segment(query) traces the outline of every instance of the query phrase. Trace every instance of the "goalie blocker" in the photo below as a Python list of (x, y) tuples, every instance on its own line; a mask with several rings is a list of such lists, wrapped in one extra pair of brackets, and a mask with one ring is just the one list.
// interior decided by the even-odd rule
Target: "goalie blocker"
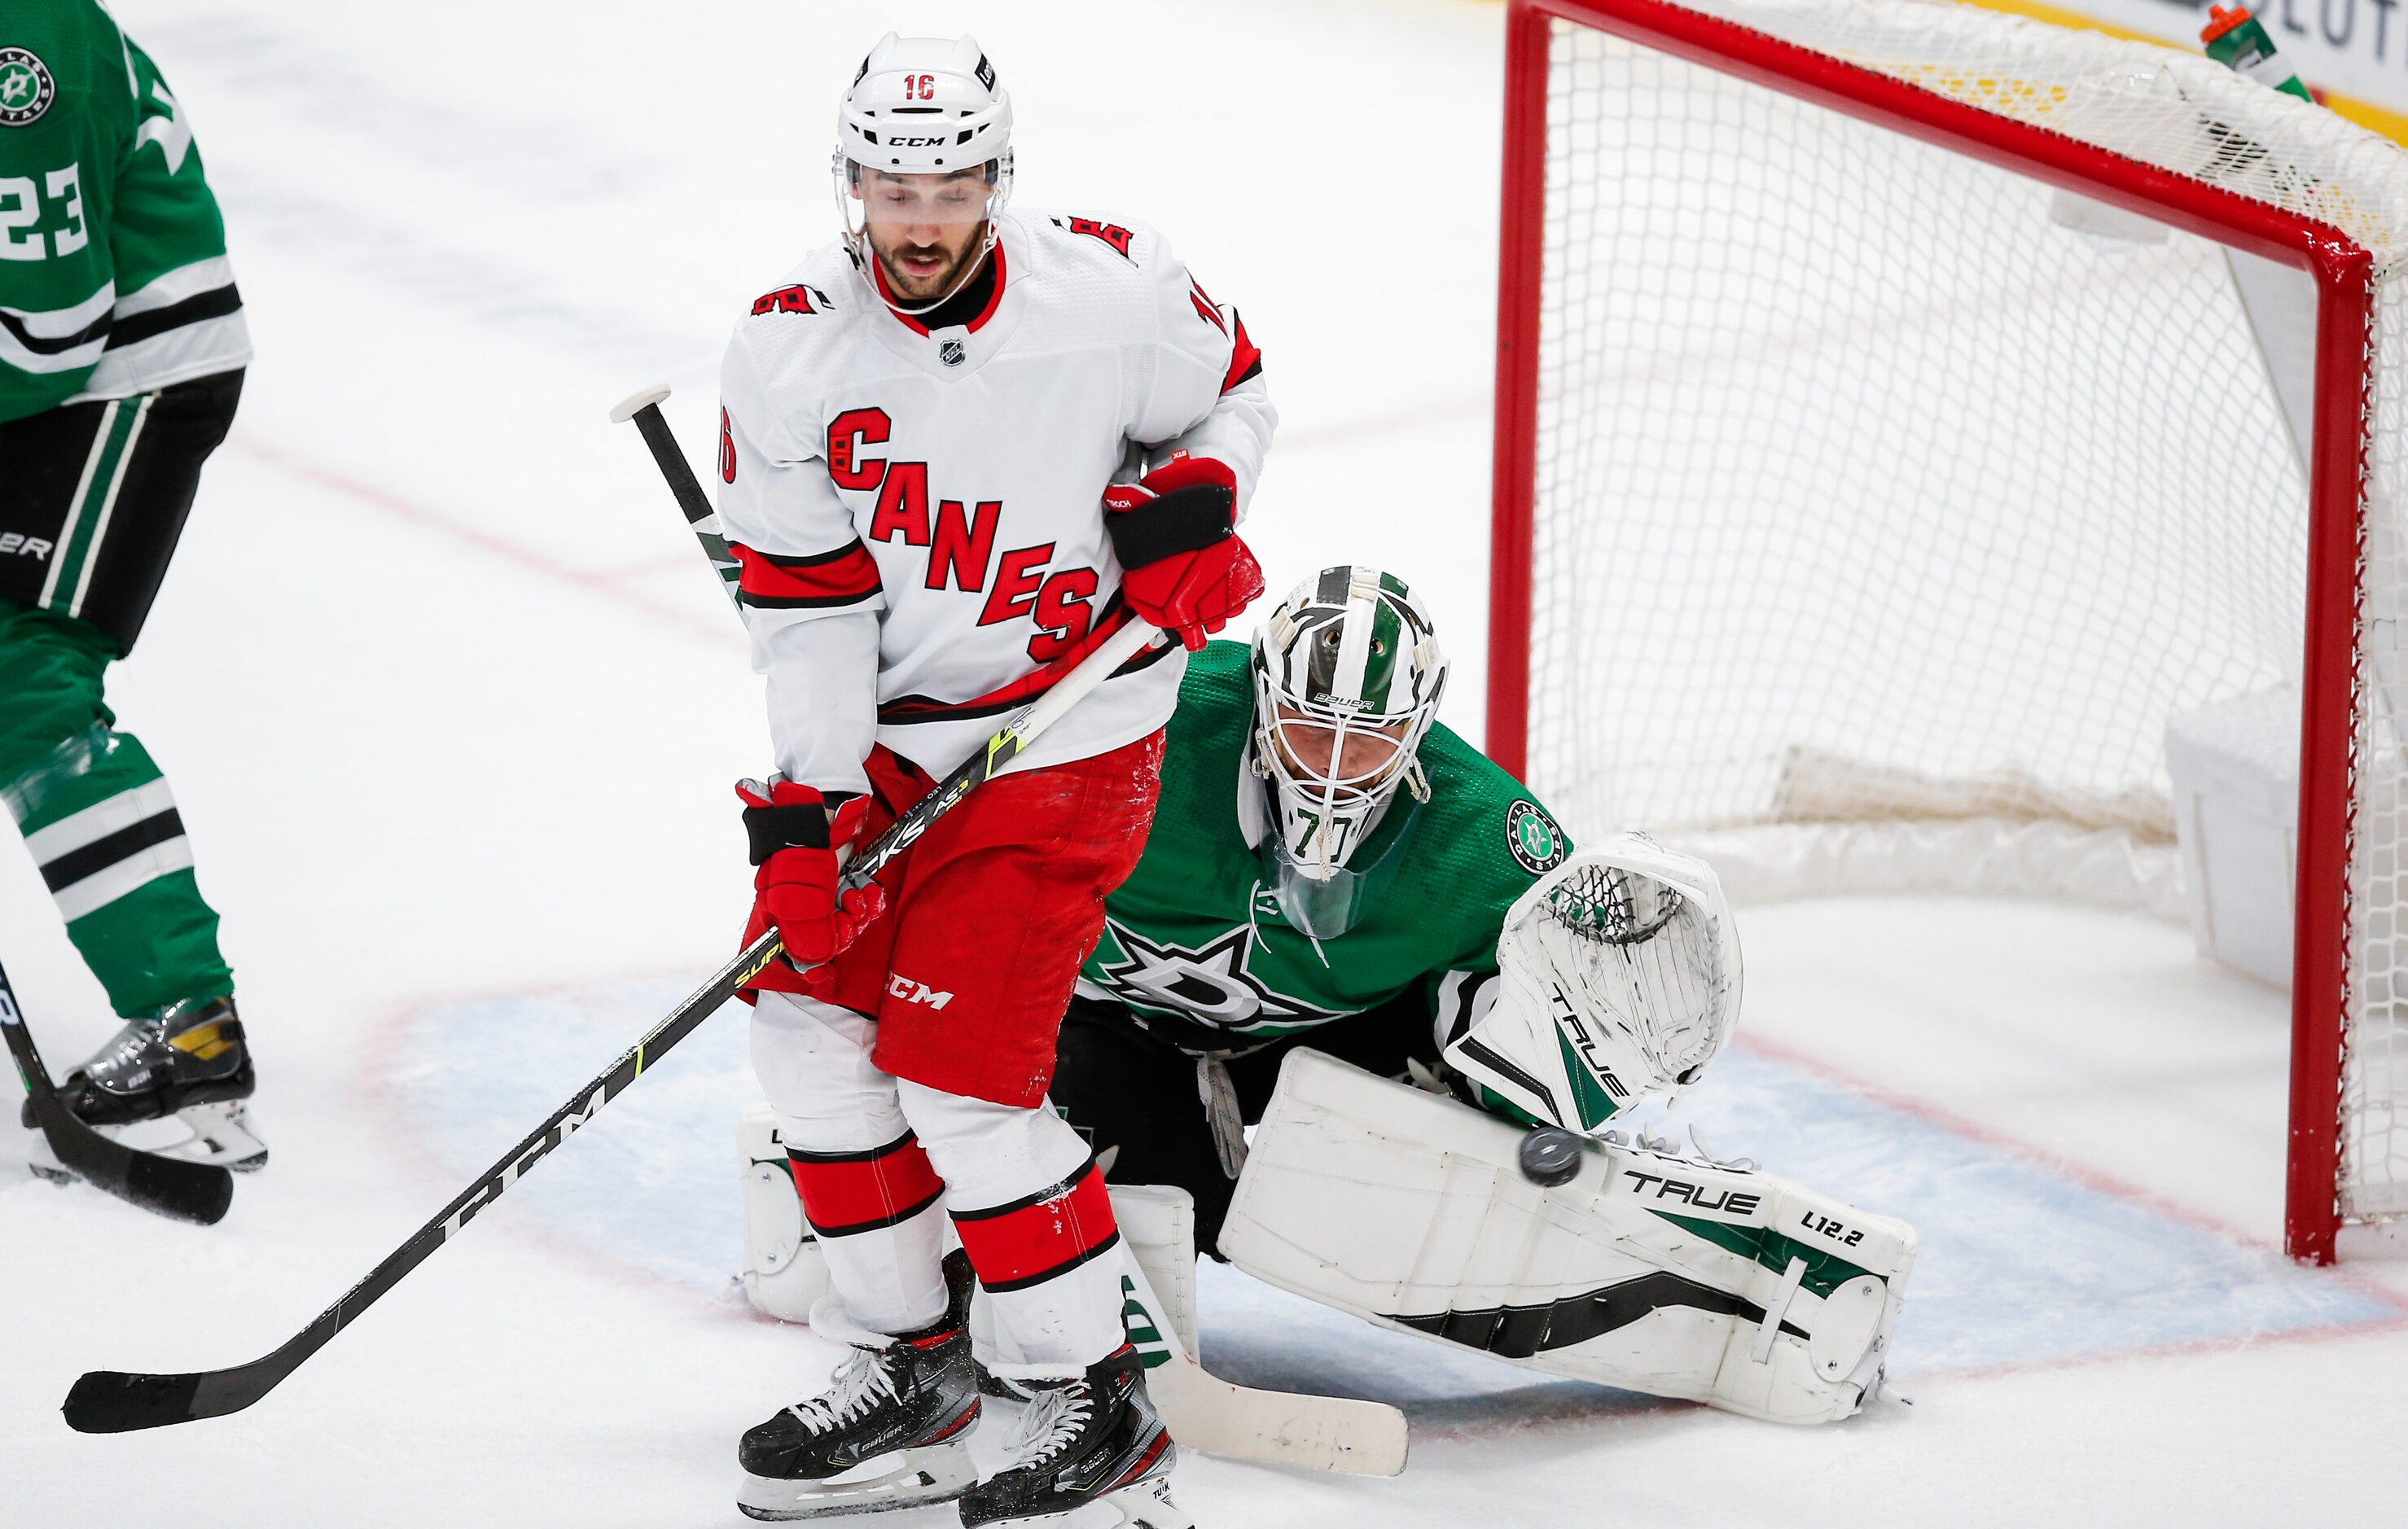
[(1308, 1050), (1290, 1055), (1238, 1187), (1220, 1246), (1235, 1265), (1276, 1286), (1383, 1324), (1494, 1354), (1529, 1368), (1788, 1423), (1831, 1422), (1855, 1414), (1882, 1377), (1916, 1245), (1914, 1229), (1771, 1176), (1671, 1154), (1592, 1140), (1577, 1176), (1557, 1189), (1531, 1184), (1515, 1166), (1523, 1131), (1445, 1098), (1382, 1079)]

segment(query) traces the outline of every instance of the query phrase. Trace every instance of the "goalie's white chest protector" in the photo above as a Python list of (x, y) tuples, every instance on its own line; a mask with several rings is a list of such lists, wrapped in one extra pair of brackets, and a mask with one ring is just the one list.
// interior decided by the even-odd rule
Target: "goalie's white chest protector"
[[(1211, 304), (1157, 235), (1101, 220), (1028, 213), (999, 219), (995, 293), (969, 322), (934, 329), (886, 306), (838, 243), (813, 253), (738, 324), (724, 376), (719, 499), (725, 535), (779, 565), (743, 584), (753, 630), (860, 609), (878, 612), (877, 740), (937, 774), (968, 756), (1025, 697), (1033, 673), (1077, 657), (1090, 635), (1118, 616), (1121, 572), (1104, 530), (1103, 490), (1178, 442), (1232, 463), (1244, 505), (1269, 435), (1268, 415), (1215, 425), (1234, 374), (1233, 316)], [(1166, 722), (1175, 704), (1184, 656), (1174, 643), (1141, 658), (1075, 707), (1026, 757), (1033, 764), (1083, 758), (1140, 738)]]

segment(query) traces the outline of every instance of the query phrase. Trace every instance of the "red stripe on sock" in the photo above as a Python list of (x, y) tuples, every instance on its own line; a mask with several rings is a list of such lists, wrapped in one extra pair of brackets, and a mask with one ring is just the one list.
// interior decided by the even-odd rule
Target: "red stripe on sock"
[(894, 1223), (934, 1202), (945, 1187), (916, 1137), (909, 1135), (872, 1156), (831, 1160), (805, 1155), (790, 1157), (790, 1166), (809, 1221), (822, 1236), (841, 1236)]
[(1084, 1259), (1117, 1234), (1102, 1170), (1091, 1165), (1066, 1193), (996, 1215), (955, 1215), (956, 1229), (982, 1282), (992, 1288), (1025, 1282)]

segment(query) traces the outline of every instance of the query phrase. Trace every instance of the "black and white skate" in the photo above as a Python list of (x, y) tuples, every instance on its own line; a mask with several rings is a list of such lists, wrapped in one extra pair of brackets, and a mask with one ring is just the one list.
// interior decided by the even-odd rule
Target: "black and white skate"
[(963, 1524), (1054, 1529), (1193, 1529), (1194, 1519), (1171, 1501), (1169, 1477), (1177, 1450), (1146, 1393), (1141, 1358), (1125, 1344), (1076, 1379), (1032, 1385), (1033, 1397), (1010, 1445), (1006, 1467), (965, 1493), (959, 1506)]
[(946, 1264), (954, 1300), (945, 1318), (929, 1333), (897, 1337), (844, 1330), (828, 1305), (814, 1312), (814, 1327), (827, 1335), (835, 1328), (854, 1345), (825, 1390), (747, 1431), (738, 1448), (746, 1478), (737, 1506), (751, 1519), (779, 1521), (917, 1507), (951, 1501), (969, 1487), (976, 1474), (967, 1444), (982, 1409), (966, 1315), (971, 1281), (967, 1258), (957, 1252)]
[[(255, 1076), (241, 1025), (231, 997), (172, 1004), (155, 1014), (131, 1021), (93, 1057), (71, 1071), (57, 1091), (61, 1102), (81, 1121), (140, 1150), (243, 1171), (256, 1169), (265, 1163), (268, 1149), (250, 1129), (246, 1103), (255, 1089)], [(150, 1125), (174, 1117), (175, 1127)], [(30, 1100), (25, 1107), (25, 1123), (32, 1125)]]

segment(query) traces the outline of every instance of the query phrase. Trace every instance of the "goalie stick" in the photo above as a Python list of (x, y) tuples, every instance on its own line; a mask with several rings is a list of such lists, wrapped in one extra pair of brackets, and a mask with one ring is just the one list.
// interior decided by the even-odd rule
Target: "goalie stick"
[(179, 1220), (212, 1225), (225, 1215), (233, 1195), (233, 1179), (227, 1168), (136, 1150), (104, 1136), (73, 1113), (58, 1097), (17, 1004), (4, 968), (0, 970), (0, 1029), (29, 1094), (36, 1123), (61, 1166), (96, 1187), (143, 1208)]
[[(1179, 1342), (1140, 1268), (1132, 1266), (1130, 1297), (1155, 1316), (1169, 1351), (1169, 1361), (1148, 1371), (1149, 1391), (1175, 1440), (1205, 1451), (1235, 1459), (1373, 1476), (1395, 1476), (1404, 1467), (1408, 1428), (1401, 1411), (1383, 1403), (1246, 1388), (1213, 1376)], [(660, 383), (630, 395), (610, 410), (612, 422), (635, 423), (731, 600), (737, 596), (738, 564), (719, 531), (715, 512), (658, 407), (670, 396), (670, 387)]]
[[(82, 1433), (126, 1432), (226, 1415), (258, 1401), (626, 1088), (782, 952), (773, 930), (753, 941), (336, 1302), (280, 1348), (251, 1363), (211, 1371), (163, 1375), (93, 1370), (76, 1380), (62, 1408), (68, 1425)], [(1116, 632), (1043, 694), (1006, 722), (987, 742), (864, 849), (842, 878), (847, 890), (860, 887), (977, 786), (999, 772), (1085, 694), (1158, 636), (1157, 628), (1135, 622)]]

